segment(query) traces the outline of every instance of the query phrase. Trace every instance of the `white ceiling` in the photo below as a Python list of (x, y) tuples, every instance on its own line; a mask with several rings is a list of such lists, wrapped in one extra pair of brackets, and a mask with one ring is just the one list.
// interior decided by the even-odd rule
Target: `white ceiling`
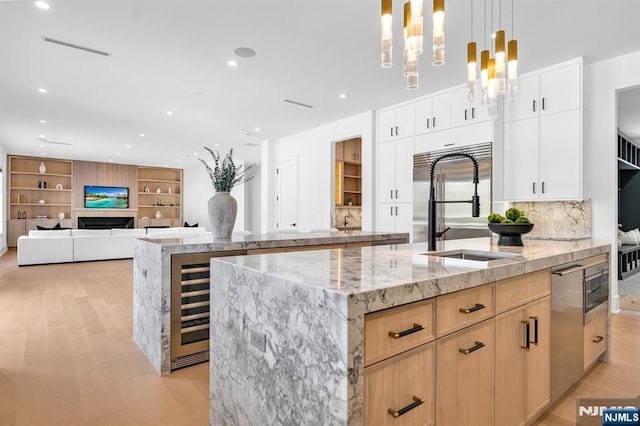
[[(51, 11), (38, 10), (32, 0), (0, 1), (0, 143), (8, 153), (130, 163), (184, 167), (196, 162), (195, 152), (204, 157), (203, 147), (218, 144), (221, 151), (234, 146), (238, 157), (259, 160), (259, 148), (244, 145), (288, 135), (358, 113), (403, 101), (464, 82), (466, 47), (470, 34), (470, 0), (449, 0), (446, 5), (446, 65), (437, 68), (430, 65), (431, 48), (426, 37), (419, 91), (406, 91), (401, 73), (401, 0), (394, 1), (395, 63), (391, 70), (379, 67), (379, 0), (217, 0), (50, 0)], [(593, 62), (640, 49), (640, 0), (515, 0), (515, 29), (519, 44), (519, 69), (524, 72), (579, 56)], [(108, 58), (42, 41), (42, 35), (112, 53)], [(227, 64), (235, 48), (246, 46), (258, 52), (252, 59), (236, 58), (240, 65), (233, 70)], [(475, 39), (483, 46), (482, 10), (485, 1), (475, 0)], [(511, 0), (503, 0), (503, 22), (510, 39)], [(68, 142), (71, 146), (47, 144), (42, 149), (37, 139), (42, 133), (48, 140)], [(281, 102), (286, 98), (312, 105), (311, 110)], [(429, 18), (425, 20), (425, 34), (431, 34)], [(243, 135), (257, 127), (262, 130), (254, 135)], [(344, 101), (337, 97), (342, 91), (350, 95)], [(39, 86), (48, 89), (47, 95), (38, 93)], [(496, 13), (501, 0), (494, 0)]]

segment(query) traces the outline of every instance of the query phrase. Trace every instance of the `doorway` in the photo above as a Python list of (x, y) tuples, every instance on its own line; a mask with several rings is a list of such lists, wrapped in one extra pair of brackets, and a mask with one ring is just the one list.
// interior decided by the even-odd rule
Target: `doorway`
[(362, 201), (363, 193), (362, 154), (362, 138), (358, 136), (334, 142), (333, 163), (333, 203), (331, 223), (337, 230), (347, 232), (362, 230)]
[(299, 230), (298, 211), (298, 157), (278, 162), (276, 166), (276, 172), (275, 187), (276, 191), (275, 210), (275, 221), (274, 228), (277, 230)]

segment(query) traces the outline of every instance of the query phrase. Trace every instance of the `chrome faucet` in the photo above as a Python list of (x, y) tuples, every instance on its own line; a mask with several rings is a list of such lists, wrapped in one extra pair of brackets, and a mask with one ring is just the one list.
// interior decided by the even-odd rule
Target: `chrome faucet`
[(348, 226), (348, 219), (349, 219), (352, 217), (348, 214), (347, 213), (344, 217), (344, 225), (345, 227)]
[[(479, 181), (479, 170), (477, 161), (472, 155), (465, 153), (448, 153), (437, 158), (431, 163), (430, 178), (430, 190), (428, 204), (429, 213), (428, 228), (428, 251), (436, 251), (436, 237), (441, 237), (450, 228), (447, 228), (441, 232), (436, 232), (436, 204), (441, 203), (472, 203), (472, 217), (479, 217), (480, 213), (480, 206), (479, 197), (477, 193), (477, 188)], [(470, 200), (454, 201), (436, 200), (434, 183), (435, 177), (435, 167), (437, 163), (446, 158), (469, 158), (473, 163), (473, 173), (474, 193)]]

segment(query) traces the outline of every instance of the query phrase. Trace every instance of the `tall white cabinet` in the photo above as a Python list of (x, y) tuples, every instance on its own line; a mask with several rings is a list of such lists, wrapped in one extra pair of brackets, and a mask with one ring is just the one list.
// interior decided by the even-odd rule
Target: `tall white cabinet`
[(583, 70), (582, 59), (577, 59), (522, 76), (519, 81), (519, 100), (505, 104), (504, 149), (504, 199), (509, 201), (526, 200), (547, 200), (582, 199), (582, 159), (583, 115), (582, 104)]

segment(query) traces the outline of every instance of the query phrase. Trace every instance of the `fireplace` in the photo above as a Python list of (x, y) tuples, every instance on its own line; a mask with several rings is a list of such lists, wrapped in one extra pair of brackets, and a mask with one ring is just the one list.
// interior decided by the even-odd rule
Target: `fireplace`
[(78, 229), (101, 229), (124, 228), (134, 228), (134, 217), (78, 217)]

